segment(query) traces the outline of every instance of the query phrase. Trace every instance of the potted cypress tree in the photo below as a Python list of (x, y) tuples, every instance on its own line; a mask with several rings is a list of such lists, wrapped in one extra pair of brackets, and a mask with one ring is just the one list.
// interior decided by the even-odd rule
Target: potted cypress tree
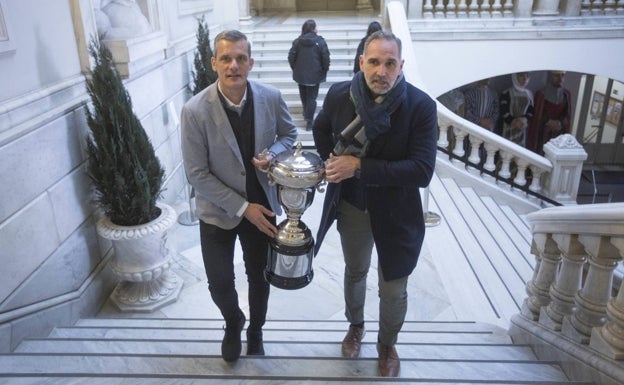
[(202, 17), (198, 19), (198, 25), (196, 34), (197, 46), (194, 57), (194, 65), (195, 71), (192, 72), (193, 78), (192, 92), (194, 96), (217, 80), (218, 74), (212, 69), (211, 60), (213, 53), (210, 44), (209, 29), (203, 15)]
[[(203, 16), (197, 19), (198, 23), (196, 34), (197, 44), (196, 50), (194, 56), (194, 71), (191, 71), (193, 82), (189, 87), (193, 95), (197, 94), (217, 80), (218, 74), (212, 69), (211, 60), (213, 53), (210, 45), (209, 28)], [(179, 214), (178, 222), (184, 225), (195, 225), (199, 223), (199, 219), (196, 214), (195, 197), (195, 189), (188, 184), (189, 210)]]
[(94, 61), (94, 67), (86, 82), (87, 91), (91, 99), (93, 109), (86, 108), (87, 123), (91, 132), (87, 139), (87, 172), (93, 184), (96, 204), (102, 210), (103, 216), (97, 223), (98, 234), (112, 241), (114, 250), (111, 266), (120, 281), (111, 295), (111, 300), (120, 310), (150, 312), (177, 299), (182, 282), (170, 268), (172, 259), (166, 244), (166, 232), (175, 222), (175, 211), (170, 206), (158, 202), (164, 180), (164, 170), (140, 121), (133, 112), (131, 99), (114, 65), (111, 53), (100, 40), (92, 39), (88, 49)]

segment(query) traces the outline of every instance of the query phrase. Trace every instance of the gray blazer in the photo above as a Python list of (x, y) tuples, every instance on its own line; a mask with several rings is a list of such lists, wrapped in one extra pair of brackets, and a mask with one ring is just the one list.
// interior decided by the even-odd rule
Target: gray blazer
[[(231, 229), (238, 225), (243, 218), (236, 215), (246, 200), (246, 190), (244, 161), (248, 162), (252, 160), (242, 158), (236, 139), (218, 94), (217, 81), (185, 103), (181, 113), (182, 151), (184, 165), (187, 177), (196, 192), (196, 207), (199, 218), (206, 223), (215, 225), (224, 229)], [(277, 154), (292, 148), (297, 132), (279, 89), (249, 80), (253, 97), (255, 129), (255, 154), (261, 153), (265, 148)], [(256, 169), (256, 173), (273, 211), (279, 215), (281, 211), (275, 187), (269, 186), (267, 174)]]

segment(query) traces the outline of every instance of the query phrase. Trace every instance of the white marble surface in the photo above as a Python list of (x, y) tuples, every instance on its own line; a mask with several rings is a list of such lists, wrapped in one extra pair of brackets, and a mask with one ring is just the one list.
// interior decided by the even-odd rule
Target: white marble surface
[[(272, 287), (267, 315), (267, 319), (278, 320), (288, 319), (344, 320), (343, 281), (344, 264), (340, 247), (338, 234), (334, 226), (330, 230), (317, 257), (313, 260), (314, 277), (310, 285), (298, 290), (285, 290)], [(185, 281), (183, 290), (177, 302), (162, 308), (149, 316), (173, 318), (222, 318), (209, 295), (199, 241), (199, 226), (184, 226), (177, 223), (168, 236), (172, 246), (178, 252), (174, 269)], [(449, 306), (449, 301), (436, 271), (430, 260), (430, 255), (425, 244), (422, 251), (418, 266), (410, 278), (408, 286), (408, 309), (407, 320), (456, 320), (453, 310)], [(365, 313), (368, 321), (378, 320), (377, 271), (376, 253), (372, 265), (368, 279), (368, 289)], [(239, 295), (241, 308), (248, 314), (247, 285), (240, 247), (237, 245), (235, 255), (236, 284)], [(320, 218), (324, 194), (317, 193), (311, 206), (307, 209), (302, 218), (315, 235)], [(108, 303), (100, 312), (100, 316), (110, 316), (119, 313)], [(176, 207), (178, 214), (188, 209), (188, 204), (181, 200)], [(278, 223), (284, 218), (280, 216)]]

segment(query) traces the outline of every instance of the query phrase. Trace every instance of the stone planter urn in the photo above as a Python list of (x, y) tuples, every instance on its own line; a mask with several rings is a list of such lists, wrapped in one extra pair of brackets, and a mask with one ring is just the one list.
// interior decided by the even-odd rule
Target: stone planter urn
[(152, 312), (163, 306), (176, 301), (182, 286), (182, 280), (171, 270), (172, 256), (167, 246), (167, 231), (176, 223), (176, 214), (173, 208), (165, 204), (160, 203), (161, 215), (153, 221), (142, 225), (132, 226), (122, 226), (112, 223), (108, 217), (104, 217), (97, 222), (97, 232), (101, 236), (112, 241), (114, 251), (114, 255), (110, 265), (114, 273), (121, 281), (115, 288), (110, 297), (111, 301), (123, 312)]

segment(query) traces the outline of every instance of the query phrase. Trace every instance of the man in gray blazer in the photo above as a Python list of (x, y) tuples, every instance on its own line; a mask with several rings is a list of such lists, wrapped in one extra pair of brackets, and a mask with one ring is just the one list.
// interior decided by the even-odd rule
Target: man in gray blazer
[(236, 238), (240, 239), (249, 289), (248, 293), (250, 322), (247, 332), (247, 355), (263, 355), (262, 328), (265, 322), (270, 287), (262, 275), (266, 264), (269, 239), (277, 234), (275, 215), (281, 214), (276, 188), (268, 184), (267, 174), (262, 172), (276, 154), (291, 148), (296, 137), (296, 129), (279, 90), (246, 79), (254, 63), (251, 57), (251, 47), (245, 35), (239, 31), (229, 30), (215, 36), (212, 65), (218, 76), (218, 80), (188, 101), (182, 109), (182, 154), (187, 177), (196, 192), (196, 204), (200, 222), (201, 247), (211, 297), (220, 310), (226, 322), (225, 334), (222, 344), (222, 356), (227, 362), (237, 360), (241, 353), (241, 335), (246, 319), (239, 306), (235, 283), (233, 258)]

